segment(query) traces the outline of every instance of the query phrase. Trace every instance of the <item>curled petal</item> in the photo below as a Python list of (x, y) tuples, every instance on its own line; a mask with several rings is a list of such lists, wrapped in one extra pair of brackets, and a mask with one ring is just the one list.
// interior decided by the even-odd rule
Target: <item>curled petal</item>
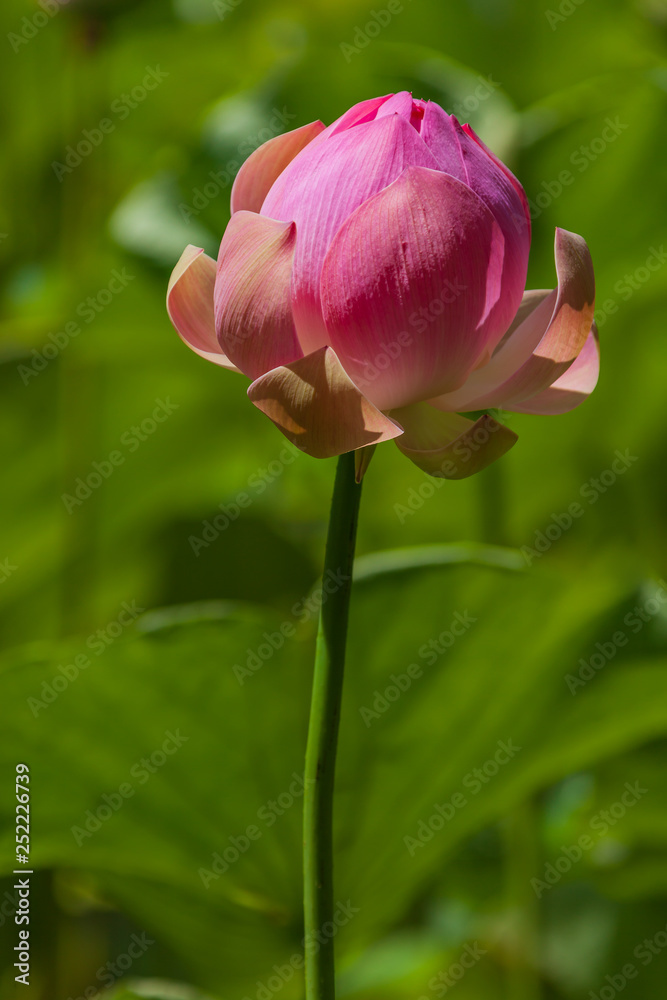
[(216, 268), (215, 261), (204, 253), (202, 249), (189, 245), (183, 253), (171, 275), (167, 293), (167, 309), (172, 323), (183, 341), (198, 355), (221, 366), (234, 371), (239, 371), (223, 352), (216, 338), (214, 315), (214, 288)]
[(289, 132), (270, 139), (254, 151), (240, 168), (233, 185), (231, 195), (231, 208), (232, 214), (240, 210), (259, 212), (269, 190), (282, 172), (298, 153), (325, 129), (324, 123), (316, 121)]
[(567, 371), (548, 388), (520, 404), (514, 404), (513, 409), (519, 413), (542, 414), (560, 414), (572, 410), (589, 396), (597, 384), (599, 373), (599, 345), (596, 326), (594, 324), (584, 347), (578, 357)]
[(310, 353), (329, 342), (322, 314), (320, 295), (321, 268), (329, 245), (341, 225), (353, 211), (400, 176), (405, 167), (415, 165), (436, 167), (435, 160), (414, 128), (398, 114), (357, 125), (352, 129), (331, 136), (325, 142), (317, 140), (308, 147), (287, 167), (269, 193), (262, 207), (262, 214), (285, 221), (295, 221), (299, 235), (295, 254), (293, 278), (293, 308), (298, 335), (305, 352)]
[(232, 216), (221, 242), (215, 285), (215, 321), (219, 343), (239, 369), (251, 378), (301, 357), (303, 353), (297, 338), (291, 310), (290, 285), (296, 233), (294, 223), (282, 223), (251, 212), (239, 211)]
[(454, 413), (441, 412), (426, 403), (419, 403), (391, 412), (393, 417), (399, 421), (404, 428), (404, 434), (395, 440), (397, 447), (422, 470), (436, 478), (459, 479), (466, 478), (480, 471), (507, 452), (517, 442), (517, 435), (488, 415), (481, 416), (476, 422)]
[(382, 413), (363, 395), (346, 374), (333, 350), (325, 347), (288, 365), (276, 368), (256, 380), (248, 389), (248, 396), (255, 405), (270, 418), (283, 434), (297, 447), (313, 457), (327, 458), (392, 439), (403, 433), (400, 425)]
[(471, 374), (466, 384), (456, 391), (432, 400), (434, 406), (446, 410), (474, 410), (495, 407), (510, 409), (548, 388), (571, 366), (582, 350), (591, 330), (593, 319), (595, 292), (593, 268), (587, 245), (581, 237), (560, 229), (556, 229), (555, 251), (558, 288), (550, 293), (527, 293), (525, 318), (501, 344), (487, 364)]
[(492, 213), (470, 188), (443, 172), (410, 166), (397, 181), (366, 202), (345, 221), (333, 240), (322, 269), (322, 304), (330, 341), (351, 377), (381, 409), (406, 405), (460, 386), (484, 352), (489, 337), (488, 318), (501, 293), (504, 240)]

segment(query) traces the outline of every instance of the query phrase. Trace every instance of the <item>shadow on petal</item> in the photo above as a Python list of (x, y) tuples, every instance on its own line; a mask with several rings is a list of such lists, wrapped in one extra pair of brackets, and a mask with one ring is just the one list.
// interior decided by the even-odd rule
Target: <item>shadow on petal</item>
[(332, 348), (324, 347), (288, 365), (276, 368), (257, 379), (248, 389), (248, 395), (255, 406), (268, 416), (285, 436), (298, 448), (313, 457), (328, 458), (394, 438), (402, 433), (401, 426), (376, 408), (360, 391), (345, 372)]
[(518, 441), (516, 434), (487, 414), (474, 421), (455, 413), (441, 412), (425, 402), (392, 411), (392, 415), (404, 426), (404, 434), (395, 441), (399, 450), (423, 471), (437, 478), (464, 479), (480, 471), (505, 454)]

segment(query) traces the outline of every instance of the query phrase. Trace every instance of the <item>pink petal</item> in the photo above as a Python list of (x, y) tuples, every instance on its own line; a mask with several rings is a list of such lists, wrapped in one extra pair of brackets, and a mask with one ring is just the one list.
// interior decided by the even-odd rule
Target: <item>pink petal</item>
[(404, 428), (404, 434), (395, 440), (397, 447), (421, 469), (436, 478), (459, 479), (466, 478), (480, 471), (507, 452), (517, 442), (517, 435), (488, 415), (484, 415), (476, 421), (469, 420), (457, 414), (440, 412), (427, 403), (419, 403), (391, 412)]
[(403, 432), (401, 426), (379, 411), (357, 388), (346, 374), (334, 352), (326, 347), (288, 365), (274, 369), (256, 380), (248, 389), (248, 395), (252, 402), (273, 421), (282, 433), (296, 446), (313, 457), (327, 458), (394, 438)]
[(231, 195), (231, 213), (241, 210), (259, 212), (268, 192), (278, 177), (297, 154), (325, 129), (323, 122), (317, 121), (270, 139), (254, 151), (240, 168), (233, 185)]
[(183, 253), (171, 275), (167, 293), (167, 309), (172, 323), (183, 341), (198, 355), (223, 367), (235, 371), (239, 371), (222, 351), (215, 335), (214, 306), (215, 261), (204, 253), (202, 249), (189, 245)]
[(292, 287), (295, 323), (304, 352), (309, 353), (329, 342), (321, 310), (320, 293), (320, 274), (326, 252), (336, 232), (351, 212), (396, 179), (408, 165), (435, 166), (435, 161), (418, 134), (404, 118), (392, 116), (358, 125), (323, 142), (316, 141), (295, 158), (282, 174), (262, 205), (262, 214), (285, 221), (295, 220), (298, 232)]
[(467, 174), (466, 181), (492, 211), (503, 233), (505, 240), (505, 255), (503, 271), (503, 294), (497, 306), (497, 324), (504, 332), (520, 305), (526, 282), (528, 262), (531, 241), (530, 218), (526, 213), (527, 203), (520, 184), (505, 166), (482, 145), (476, 137), (472, 138), (468, 132), (460, 127), (458, 121), (453, 118), (459, 139), (464, 167)]
[(462, 388), (432, 401), (436, 407), (446, 410), (473, 410), (497, 407), (510, 409), (549, 387), (570, 367), (581, 351), (590, 333), (593, 317), (595, 292), (593, 269), (587, 245), (581, 237), (561, 229), (556, 229), (555, 251), (558, 288), (550, 293), (527, 293), (527, 317), (501, 345), (488, 363), (474, 372)]
[(397, 114), (409, 122), (412, 115), (414, 102), (411, 93), (407, 91), (403, 91), (393, 95), (383, 102), (383, 103), (378, 109), (375, 117), (377, 119)]
[(385, 96), (369, 99), (358, 103), (351, 108), (327, 127), (321, 138), (327, 138), (374, 119), (379, 108), (394, 95), (385, 95)]
[(295, 223), (283, 223), (246, 211), (239, 211), (232, 216), (222, 240), (219, 253), (215, 286), (215, 322), (219, 343), (239, 369), (253, 379), (269, 370), (300, 358), (303, 354), (297, 338), (291, 311), (290, 284), (296, 234)]
[(422, 138), (436, 158), (439, 168), (465, 183), (468, 183), (468, 173), (464, 164), (460, 139), (460, 128), (454, 117), (449, 115), (438, 105), (430, 101), (426, 105), (421, 132)]
[(322, 276), (322, 300), (330, 341), (351, 377), (381, 409), (406, 405), (461, 385), (484, 350), (491, 333), (487, 319), (499, 296), (503, 253), (503, 236), (488, 207), (466, 186), (445, 173), (411, 166), (389, 187), (358, 208), (336, 234), (324, 264)]
[(567, 371), (548, 388), (520, 404), (513, 404), (514, 412), (536, 414), (560, 414), (572, 410), (586, 399), (596, 386), (599, 374), (599, 346), (596, 327), (593, 323), (593, 328), (580, 354)]
[(421, 136), (436, 158), (441, 169), (467, 184), (485, 203), (492, 211), (503, 233), (505, 241), (505, 257), (503, 271), (503, 293), (496, 306), (494, 324), (498, 330), (505, 330), (518, 308), (525, 285), (530, 245), (530, 219), (526, 214), (527, 202), (520, 184), (507, 169), (477, 138), (467, 126), (461, 127), (455, 116), (450, 116), (436, 104), (430, 102), (426, 105)]
[(462, 124), (462, 129), (487, 155), (499, 169), (503, 171), (506, 176), (515, 189), (520, 199), (523, 211), (523, 218), (519, 217), (515, 220), (518, 228), (522, 229), (525, 227), (530, 238), (531, 230), (531, 220), (529, 204), (523, 188), (521, 184), (511, 171), (507, 167), (477, 135), (469, 124)]

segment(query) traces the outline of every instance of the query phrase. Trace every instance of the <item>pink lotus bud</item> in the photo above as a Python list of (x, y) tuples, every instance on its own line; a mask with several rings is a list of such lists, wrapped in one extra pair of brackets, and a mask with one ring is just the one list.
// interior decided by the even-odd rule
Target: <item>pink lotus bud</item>
[(598, 353), (593, 323), (594, 279), (588, 248), (580, 237), (559, 229), (556, 233), (557, 290), (524, 293), (530, 242), (530, 214), (521, 184), (472, 132), (434, 103), (417, 100), (406, 92), (361, 102), (327, 128), (318, 121), (270, 140), (253, 153), (240, 170), (232, 191), (232, 217), (222, 240), (217, 265), (196, 248), (187, 248), (171, 279), (168, 295), (168, 311), (179, 334), (198, 354), (252, 378), (248, 396), (302, 451), (323, 458), (395, 438), (400, 449), (429, 474), (459, 479), (478, 471), (513, 446), (517, 436), (486, 415), (473, 422), (460, 413), (497, 408), (536, 413), (565, 412), (588, 395), (597, 381)]

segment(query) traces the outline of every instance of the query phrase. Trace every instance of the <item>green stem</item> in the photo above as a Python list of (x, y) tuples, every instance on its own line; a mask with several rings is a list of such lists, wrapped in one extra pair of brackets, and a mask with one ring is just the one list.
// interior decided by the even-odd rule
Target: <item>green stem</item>
[[(321, 607), (315, 662), (305, 767), (304, 818), (304, 901), (306, 1000), (335, 1000), (334, 956), (334, 938), (321, 931), (332, 920), (334, 911), (332, 826), (335, 765), (342, 695), (347, 625), (361, 485), (355, 482), (355, 454), (348, 453), (339, 457), (332, 502), (325, 556), (324, 577), (336, 581), (336, 586)], [(308, 945), (315, 941), (320, 941), (319, 949)]]

